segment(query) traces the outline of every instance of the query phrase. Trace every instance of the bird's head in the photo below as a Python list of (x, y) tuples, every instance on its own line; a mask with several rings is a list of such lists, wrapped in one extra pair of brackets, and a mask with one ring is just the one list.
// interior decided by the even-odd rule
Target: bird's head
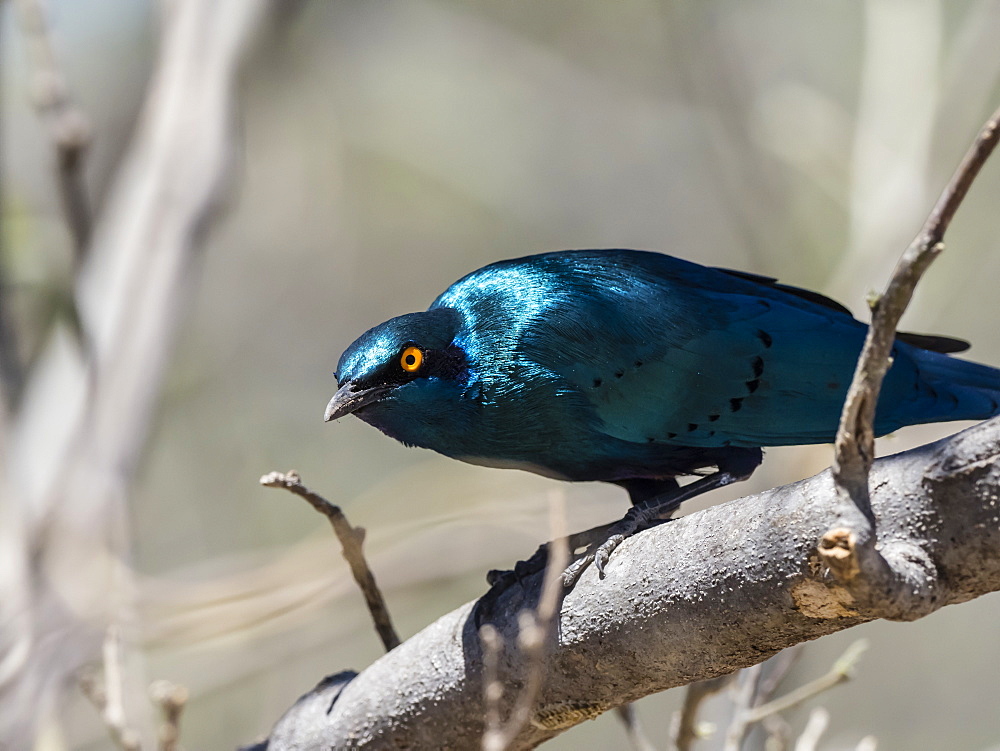
[(439, 308), (396, 317), (369, 330), (350, 345), (340, 358), (336, 374), (339, 388), (327, 406), (324, 420), (331, 421), (352, 413), (391, 436), (406, 443), (428, 446), (427, 436), (435, 425), (448, 418), (447, 404), (460, 393), (468, 375), (465, 353), (454, 340), (462, 325), (462, 314), (451, 308)]

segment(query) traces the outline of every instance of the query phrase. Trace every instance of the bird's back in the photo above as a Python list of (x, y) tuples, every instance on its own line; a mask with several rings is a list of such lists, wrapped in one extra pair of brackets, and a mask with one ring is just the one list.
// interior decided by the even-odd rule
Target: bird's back
[[(661, 254), (624, 250), (552, 252), (486, 266), (453, 284), (431, 307), (457, 307), (467, 318), (464, 344), (484, 386), (484, 403), (511, 415), (529, 412), (532, 429), (551, 444), (551, 452), (632, 452), (637, 456), (677, 447), (771, 446), (831, 441), (867, 327), (837, 304), (817, 294), (781, 286), (766, 278), (704, 267)], [(881, 434), (909, 424), (967, 418), (976, 420), (996, 413), (1000, 389), (1000, 371), (898, 342), (879, 405), (875, 429)]]

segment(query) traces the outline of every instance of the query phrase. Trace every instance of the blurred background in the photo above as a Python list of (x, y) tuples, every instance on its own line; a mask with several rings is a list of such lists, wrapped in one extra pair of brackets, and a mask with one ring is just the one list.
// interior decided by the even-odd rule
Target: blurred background
[[(983, 121), (1000, 102), (1000, 2), (993, 0), (756, 1), (552, 0), (542, 3), (446, 0), (315, 1), (300, 3), (258, 36), (240, 76), (234, 169), (226, 210), (207, 235), (128, 504), (131, 562), (136, 574), (133, 656), (148, 678), (167, 678), (191, 690), (181, 735), (187, 748), (226, 750), (266, 733), (285, 708), (327, 673), (366, 666), (382, 652), (326, 521), (292, 495), (258, 486), (262, 473), (293, 468), (367, 530), (370, 560), (403, 638), (485, 591), (484, 573), (530, 554), (546, 536), (548, 480), (522, 473), (472, 467), (396, 443), (355, 419), (323, 424), (338, 356), (363, 330), (392, 316), (425, 308), (451, 281), (488, 262), (547, 250), (588, 247), (643, 248), (774, 276), (834, 296), (866, 319), (865, 295), (881, 287)], [(874, 623), (809, 644), (788, 684), (818, 676), (858, 636), (872, 641), (854, 680), (788, 715), (797, 730), (817, 703), (832, 713), (822, 749), (854, 748), (869, 733), (886, 749), (1000, 749), (997, 688), (999, 599), (996, 595), (944, 610), (913, 624)], [(57, 328), (72, 277), (71, 240), (59, 205), (50, 139), (32, 106), (31, 71), (16, 3), (0, 1), (0, 185), (5, 303), (15, 311), (25, 353), (37, 355)], [(51, 30), (71, 94), (90, 121), (93, 140), (84, 177), (99, 210), (137, 120), (156, 55), (159, 6), (144, 0), (51, 0)], [(993, 157), (947, 236), (948, 248), (923, 281), (902, 328), (970, 339), (972, 359), (1000, 365), (996, 293), (1000, 270), (1000, 157)], [(830, 446), (771, 450), (753, 480), (705, 499), (717, 503), (814, 474), (830, 464)], [(38, 748), (105, 749), (111, 744), (93, 707), (76, 694)], [(623, 492), (609, 486), (566, 486), (571, 529), (616, 519), (628, 506)], [(623, 748), (626, 739), (611, 713), (572, 730), (547, 745), (553, 749)], [(639, 715), (661, 749), (683, 693), (677, 689), (639, 702)], [(893, 453), (956, 431), (960, 424), (909, 429), (880, 441), (880, 453)], [(725, 725), (727, 703), (722, 697), (706, 706), (704, 718)]]

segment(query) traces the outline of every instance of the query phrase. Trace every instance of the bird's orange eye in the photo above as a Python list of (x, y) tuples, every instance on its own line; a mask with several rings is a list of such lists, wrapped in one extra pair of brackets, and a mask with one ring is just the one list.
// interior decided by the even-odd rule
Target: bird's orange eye
[(416, 372), (421, 366), (423, 359), (423, 353), (417, 346), (408, 346), (402, 353), (400, 359), (400, 365), (405, 372)]

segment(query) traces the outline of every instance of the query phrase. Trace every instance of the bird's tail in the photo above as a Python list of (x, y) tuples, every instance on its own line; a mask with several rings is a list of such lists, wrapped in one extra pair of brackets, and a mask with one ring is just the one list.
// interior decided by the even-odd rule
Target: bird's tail
[(967, 419), (985, 419), (1000, 413), (1000, 370), (989, 366), (926, 350), (918, 350), (915, 357), (921, 383), (926, 389), (931, 400), (924, 417), (920, 422), (934, 422)]

